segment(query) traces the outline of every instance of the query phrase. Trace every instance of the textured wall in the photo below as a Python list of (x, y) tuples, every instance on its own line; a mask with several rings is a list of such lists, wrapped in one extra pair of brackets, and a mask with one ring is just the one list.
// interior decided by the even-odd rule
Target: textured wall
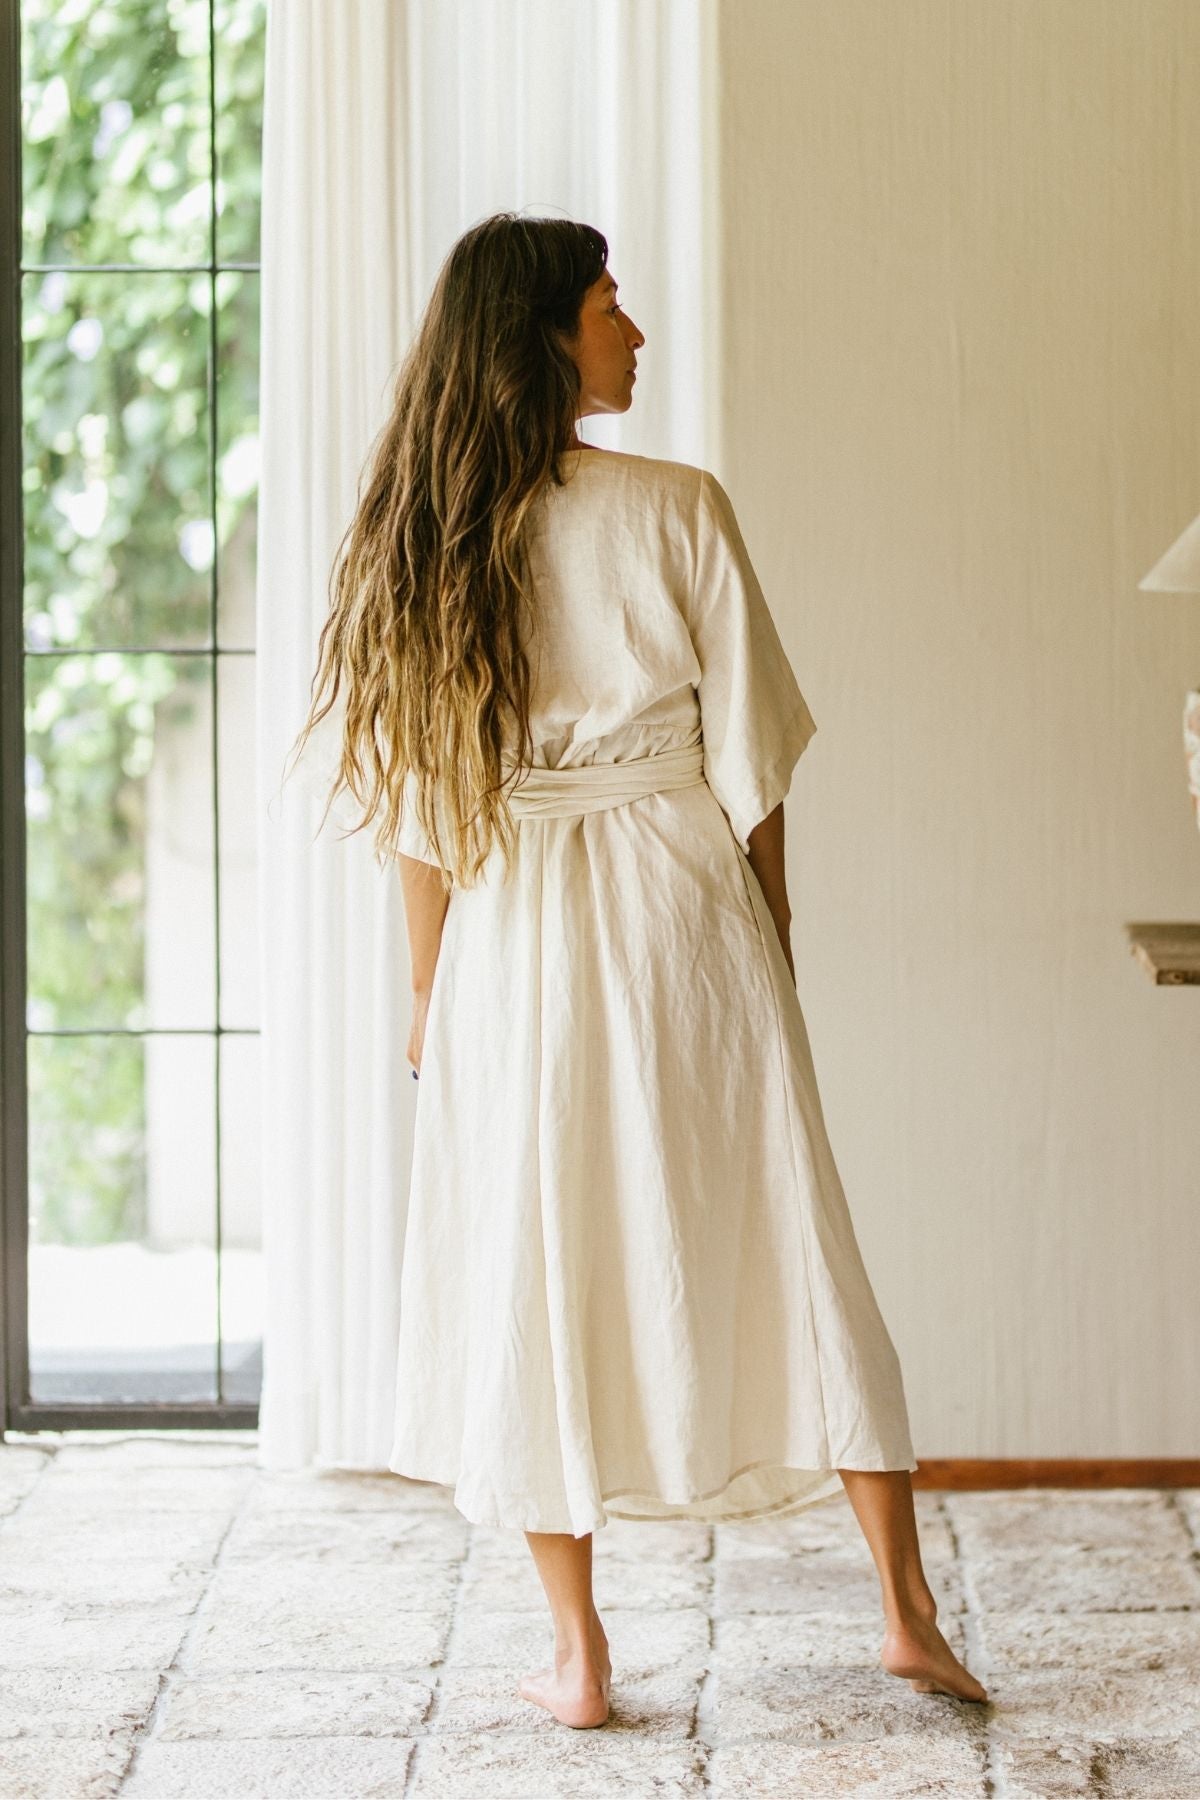
[(1184, 690), (1200, 683), (1200, 598), (1139, 594), (1136, 583), (1200, 507), (1200, 6), (1175, 0), (719, 0), (721, 469), (819, 729), (798, 768), (787, 813), (797, 969), (830, 1128), (868, 1266), (903, 1361), (918, 1455), (1196, 1455), (1200, 1431), (1200, 991), (1156, 990), (1127, 953), (1124, 920), (1200, 918), (1200, 844), (1185, 788), (1180, 722)]

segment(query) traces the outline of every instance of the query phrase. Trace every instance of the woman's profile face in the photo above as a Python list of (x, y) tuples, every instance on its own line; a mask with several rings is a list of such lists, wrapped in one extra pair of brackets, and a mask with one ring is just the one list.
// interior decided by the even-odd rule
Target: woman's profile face
[(624, 412), (631, 406), (635, 379), (635, 354), (646, 339), (617, 300), (617, 282), (607, 269), (583, 296), (577, 336), (567, 344), (580, 373), (579, 417), (594, 413)]

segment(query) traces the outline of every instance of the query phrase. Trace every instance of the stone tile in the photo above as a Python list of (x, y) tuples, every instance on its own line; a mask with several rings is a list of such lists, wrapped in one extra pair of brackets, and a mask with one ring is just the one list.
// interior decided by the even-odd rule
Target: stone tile
[(438, 1673), (437, 1692), (425, 1727), (427, 1732), (460, 1734), (484, 1730), (529, 1729), (537, 1726), (541, 1716), (535, 1706), (517, 1693), (516, 1681), (523, 1669), (505, 1664), (445, 1666)]
[(1052, 1739), (1061, 1736), (1064, 1720), (1069, 1720), (1072, 1735), (1096, 1740), (1146, 1738), (1184, 1740), (1193, 1734), (1200, 1744), (1200, 1685), (1194, 1680), (1164, 1679), (1162, 1673), (1115, 1674), (1105, 1668), (1076, 1666), (1072, 1668), (1009, 1670), (987, 1686), (992, 1706), (988, 1725), (993, 1738)]
[(454, 1571), (439, 1566), (415, 1568), (313, 1563), (289, 1569), (274, 1565), (258, 1571), (246, 1564), (217, 1570), (189, 1644), (186, 1661), (189, 1671), (210, 1673), (279, 1668), (344, 1670), (422, 1668), (439, 1660), (451, 1617)]
[[(134, 1771), (122, 1793), (168, 1796), (400, 1795), (496, 1796), (687, 1795), (711, 1792), (760, 1800), (847, 1794), (968, 1800), (984, 1792), (982, 1745), (989, 1726), (996, 1793), (1200, 1796), (1200, 1574), (1184, 1518), (1200, 1524), (1200, 1492), (1022, 1490), (991, 1495), (914, 1493), (923, 1551), (948, 1641), (989, 1686), (989, 1708), (916, 1693), (878, 1665), (883, 1619), (874, 1564), (844, 1495), (792, 1516), (710, 1527), (694, 1521), (613, 1521), (594, 1537), (594, 1577), (614, 1656), (613, 1714), (603, 1731), (572, 1733), (516, 1692), (520, 1672), (548, 1663), (554, 1631), (524, 1533), (466, 1522), (446, 1489), (387, 1474), (263, 1471), (249, 1445), (126, 1439), (62, 1443), (54, 1452), (0, 1445), (0, 1793), (36, 1799), (115, 1794), (130, 1755)], [(967, 1617), (954, 1536), (959, 1537), (975, 1610)]]
[(432, 1484), (418, 1483), (394, 1474), (364, 1474), (340, 1471), (305, 1471), (290, 1472), (260, 1471), (248, 1498), (247, 1509), (251, 1514), (306, 1510), (344, 1510), (425, 1511), (458, 1516), (447, 1489)]
[(711, 1626), (707, 1613), (700, 1609), (675, 1609), (657, 1615), (636, 1609), (611, 1609), (603, 1616), (615, 1677), (623, 1681), (661, 1674), (671, 1670), (689, 1677), (699, 1677), (710, 1661)]
[(623, 1672), (619, 1673), (610, 1697), (611, 1709), (608, 1729), (635, 1734), (640, 1738), (685, 1740), (694, 1736), (702, 1674), (699, 1667), (631, 1678)]
[[(471, 1525), (459, 1516), (413, 1511), (395, 1513), (371, 1509), (361, 1511), (308, 1509), (295, 1512), (243, 1513), (232, 1526), (222, 1551), (222, 1566), (336, 1562), (339, 1566), (372, 1563), (451, 1564), (465, 1557), (471, 1544)], [(533, 1563), (526, 1547), (525, 1560)]]
[(154, 1741), (290, 1738), (407, 1737), (421, 1730), (433, 1695), (434, 1674), (428, 1670), (419, 1678), (376, 1670), (359, 1674), (291, 1670), (246, 1671), (235, 1675), (175, 1675), (170, 1678), (158, 1712)]
[(106, 1740), (77, 1738), (56, 1742), (46, 1738), (14, 1740), (0, 1742), (0, 1791), (6, 1800), (107, 1800), (119, 1792), (122, 1776), (131, 1754), (130, 1740), (114, 1736)]
[(458, 1601), (459, 1613), (498, 1613), (521, 1612), (548, 1614), (546, 1597), (535, 1567), (527, 1552), (525, 1562), (509, 1557), (482, 1563), (472, 1555), (463, 1566)]
[(1173, 1500), (1188, 1530), (1194, 1545), (1200, 1548), (1200, 1488), (1173, 1490)]
[(765, 1557), (827, 1553), (854, 1555), (865, 1546), (856, 1520), (848, 1505), (838, 1507), (826, 1503), (815, 1505), (796, 1517), (724, 1523), (714, 1526), (714, 1552), (717, 1559), (724, 1562)]
[(1068, 1613), (1200, 1609), (1200, 1575), (1186, 1556), (1156, 1556), (1112, 1548), (1090, 1550), (1062, 1545), (1056, 1549), (1023, 1553), (1015, 1551), (973, 1557), (969, 1564), (969, 1578), (980, 1607), (986, 1614), (1063, 1611)]
[[(636, 1610), (612, 1609), (603, 1615), (614, 1668), (614, 1682), (656, 1675), (671, 1669), (699, 1676), (709, 1661), (710, 1622), (703, 1611), (682, 1609), (657, 1614)], [(528, 1668), (546, 1666), (553, 1646), (553, 1626), (548, 1612), (458, 1613), (446, 1666), (453, 1668), (498, 1666), (517, 1675)]]
[(258, 1452), (254, 1434), (240, 1433), (223, 1437), (183, 1433), (148, 1434), (138, 1433), (114, 1437), (89, 1433), (63, 1443), (55, 1453), (56, 1467), (61, 1470), (136, 1469), (223, 1468), (256, 1470)]
[(0, 1516), (12, 1513), (43, 1475), (52, 1459), (50, 1453), (21, 1445), (0, 1444)]
[[(0, 1739), (81, 1738), (126, 1736), (148, 1718), (158, 1693), (160, 1678), (157, 1670), (110, 1672), (76, 1669), (21, 1669), (0, 1671)], [(4, 1770), (5, 1750), (0, 1744), (0, 1775)]]
[[(531, 1563), (531, 1555), (524, 1533), (514, 1528), (469, 1524), (471, 1559), (477, 1563), (493, 1565), (508, 1562)], [(595, 1534), (594, 1543), (598, 1544), (604, 1533)], [(451, 1508), (454, 1517), (461, 1517)]]
[[(712, 1668), (731, 1673), (747, 1673), (756, 1669), (789, 1668), (877, 1668), (883, 1637), (883, 1616), (878, 1610), (867, 1613), (815, 1612), (800, 1614), (766, 1613), (720, 1613), (715, 1622), (715, 1646), (712, 1656)], [(950, 1622), (938, 1619), (944, 1634), (957, 1653), (959, 1649)]]
[[(539, 1613), (533, 1609), (488, 1611), (481, 1609), (474, 1612), (460, 1608), (456, 1616), (453, 1639), (447, 1651), (447, 1665), (453, 1667), (499, 1666), (504, 1669), (517, 1670), (546, 1664), (553, 1634), (548, 1612)], [(606, 1617), (605, 1625), (612, 1643), (612, 1624)]]
[[(862, 1530), (845, 1494), (815, 1505), (794, 1516), (719, 1525), (715, 1528), (717, 1560), (725, 1561), (783, 1554), (841, 1552), (860, 1559), (873, 1568)], [(913, 1494), (923, 1563), (954, 1562), (956, 1552), (949, 1526), (935, 1497), (919, 1491)]]
[[(924, 1558), (923, 1562), (929, 1585), (937, 1604), (940, 1625), (944, 1632), (946, 1619), (966, 1610), (967, 1604), (964, 1585), (964, 1570), (959, 1560), (945, 1561), (933, 1558)], [(878, 1601), (882, 1616), (882, 1600)]]
[(634, 1521), (610, 1519), (608, 1525), (593, 1534), (593, 1551), (594, 1567), (607, 1560), (694, 1563), (707, 1561), (711, 1552), (710, 1527), (701, 1521), (685, 1520), (666, 1520)]
[[(877, 1573), (869, 1555), (843, 1551), (743, 1558), (716, 1562), (716, 1605), (720, 1613), (840, 1611), (862, 1615), (875, 1610), (880, 1620), (883, 1616)], [(960, 1612), (965, 1606), (960, 1573), (955, 1566), (933, 1563), (925, 1568), (941, 1614)]]
[(851, 1613), (881, 1612), (877, 1575), (869, 1559), (855, 1553), (834, 1551), (765, 1556), (716, 1562), (715, 1602), (718, 1613), (799, 1613), (813, 1611), (842, 1610)]
[(880, 1667), (874, 1669), (844, 1668), (789, 1669), (774, 1667), (728, 1672), (722, 1667), (709, 1695), (706, 1716), (716, 1743), (783, 1738), (795, 1743), (870, 1742), (881, 1738), (918, 1735), (932, 1743), (943, 1738), (959, 1739), (978, 1732), (979, 1707), (952, 1697), (921, 1694)]
[(0, 1670), (161, 1670), (171, 1665), (190, 1621), (184, 1615), (158, 1609), (127, 1609), (78, 1617), (61, 1604), (54, 1608), (34, 1606), (18, 1611), (11, 1608), (0, 1615)]
[[(593, 1563), (593, 1588), (597, 1606), (603, 1617), (610, 1608), (642, 1608), (662, 1611), (707, 1606), (711, 1583), (708, 1565), (691, 1562), (641, 1562), (613, 1558)], [(520, 1611), (528, 1609), (547, 1614), (546, 1595), (529, 1552), (524, 1562), (508, 1558), (483, 1566), (472, 1556), (463, 1569), (459, 1606), (464, 1611)]]
[(1055, 1742), (1015, 1743), (998, 1742), (993, 1751), (993, 1764), (1003, 1784), (1000, 1790), (1009, 1800), (1064, 1800), (1071, 1795), (1102, 1796), (1107, 1800), (1189, 1800), (1200, 1792), (1200, 1751), (1195, 1742), (1170, 1744), (1154, 1740), (1097, 1743), (1089, 1739), (1072, 1737)]
[(100, 1545), (87, 1545), (85, 1554), (65, 1558), (52, 1550), (34, 1547), (29, 1555), (0, 1560), (0, 1619), (11, 1605), (17, 1609), (31, 1601), (59, 1607), (70, 1616), (93, 1616), (102, 1612), (149, 1608), (186, 1614), (194, 1612), (211, 1577), (211, 1570), (174, 1559), (151, 1556), (115, 1558), (104, 1555)]
[(1200, 1684), (1200, 1613), (1057, 1613), (1029, 1612), (1021, 1614), (987, 1614), (978, 1622), (981, 1645), (989, 1667), (996, 1676), (1015, 1671), (1103, 1669), (1110, 1675), (1164, 1671)]
[[(634, 1521), (611, 1519), (606, 1526), (592, 1534), (594, 1567), (606, 1561), (617, 1563), (628, 1561), (706, 1562), (710, 1555), (710, 1526), (690, 1520)], [(470, 1524), (472, 1560), (491, 1564), (509, 1561), (531, 1562), (531, 1555), (524, 1533), (514, 1528)]]
[(361, 1739), (336, 1737), (323, 1739), (148, 1742), (140, 1748), (131, 1775), (121, 1790), (121, 1800), (349, 1800), (398, 1800), (403, 1793), (414, 1742), (398, 1738)]
[(692, 1743), (642, 1742), (610, 1728), (576, 1731), (550, 1720), (551, 1730), (430, 1736), (419, 1743), (408, 1793), (422, 1800), (648, 1800), (695, 1800), (704, 1793), (701, 1747)]
[(972, 1742), (943, 1739), (933, 1742), (920, 1733), (865, 1742), (839, 1743), (820, 1748), (777, 1742), (723, 1746), (713, 1751), (708, 1765), (708, 1789), (717, 1800), (819, 1800), (853, 1796), (853, 1800), (985, 1800), (988, 1790), (984, 1778), (982, 1749)]
[(350, 1607), (389, 1612), (451, 1610), (459, 1577), (459, 1566), (452, 1562), (393, 1559), (380, 1563), (339, 1563), (316, 1560), (255, 1566), (249, 1561), (222, 1564), (211, 1577), (207, 1611), (250, 1611), (279, 1610), (289, 1613), (302, 1609), (315, 1615), (328, 1608), (343, 1611)]
[(230, 1508), (199, 1513), (143, 1511), (130, 1516), (98, 1519), (93, 1507), (56, 1503), (52, 1509), (26, 1509), (0, 1526), (0, 1581), (9, 1569), (42, 1556), (59, 1556), (65, 1569), (76, 1561), (110, 1558), (115, 1561), (170, 1559), (193, 1566), (210, 1567), (230, 1526)]
[(1186, 1555), (1191, 1546), (1183, 1520), (1166, 1493), (1133, 1489), (1094, 1491), (1021, 1489), (1013, 1491), (948, 1494), (945, 1502), (964, 1556), (970, 1558), (1011, 1551), (1026, 1553), (1035, 1545), (1045, 1550), (1060, 1546), (1075, 1551), (1111, 1549), (1156, 1556)]
[(109, 1467), (61, 1469), (56, 1458), (54, 1466), (41, 1478), (23, 1509), (24, 1516), (43, 1518), (63, 1508), (75, 1515), (85, 1510), (91, 1511), (99, 1528), (110, 1518), (125, 1518), (138, 1513), (232, 1511), (241, 1501), (256, 1478), (250, 1469), (165, 1467)]
[[(441, 1672), (436, 1705), (427, 1727), (430, 1733), (462, 1736), (485, 1731), (542, 1730), (557, 1733), (562, 1729), (554, 1717), (518, 1692), (517, 1682), (526, 1669), (546, 1665), (548, 1653), (520, 1665), (449, 1667)], [(687, 1740), (692, 1734), (702, 1670), (697, 1668), (690, 1674), (675, 1670), (629, 1678), (616, 1669), (606, 1731), (634, 1733), (644, 1738)]]
[(1129, 1800), (1156, 1796), (1179, 1800), (1181, 1796), (1200, 1795), (1200, 1741), (1192, 1737), (1174, 1744), (1151, 1741), (1108, 1741), (1096, 1747), (1096, 1757), (1102, 1775), (1104, 1800)]
[(1066, 1800), (1072, 1796), (1098, 1796), (1107, 1792), (1099, 1783), (1099, 1772), (1091, 1742), (1065, 1739), (1060, 1736), (1056, 1742), (998, 1743), (992, 1750), (992, 1768), (1002, 1783), (1000, 1790), (1008, 1800)]

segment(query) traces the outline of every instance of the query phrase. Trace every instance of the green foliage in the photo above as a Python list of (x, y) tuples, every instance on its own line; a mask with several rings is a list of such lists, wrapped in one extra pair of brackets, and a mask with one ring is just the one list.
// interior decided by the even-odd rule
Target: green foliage
[(32, 1028), (143, 1027), (145, 788), (159, 705), (175, 693), (177, 663), (158, 653), (134, 659), (114, 652), (89, 657), (33, 657), (26, 661), (26, 767), (29, 1023)]
[[(170, 655), (173, 649), (220, 652), (216, 584), (253, 545), (258, 369), (258, 272), (216, 269), (215, 262), (254, 262), (258, 253), (265, 0), (220, 0), (216, 8), (215, 121), (210, 121), (208, 0), (22, 0), (25, 631), (26, 659), (30, 1031), (145, 1026), (147, 776), (165, 732), (196, 706), (207, 718), (210, 654)], [(102, 1242), (138, 1233), (144, 1210), (142, 1045), (108, 1037), (34, 1040), (30, 1058), (37, 1229), (41, 1240)], [(209, 125), (218, 151), (214, 182)]]
[(88, 1245), (141, 1236), (146, 1220), (146, 1170), (142, 1149), (145, 1132), (145, 1040), (137, 1037), (81, 1037), (29, 1039), (30, 1152), (28, 1168), (32, 1241)]

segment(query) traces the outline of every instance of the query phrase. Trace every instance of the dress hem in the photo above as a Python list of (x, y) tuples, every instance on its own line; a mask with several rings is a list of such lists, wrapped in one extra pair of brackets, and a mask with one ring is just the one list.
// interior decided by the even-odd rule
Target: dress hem
[[(508, 1529), (582, 1536), (603, 1528), (610, 1518), (647, 1524), (683, 1520), (708, 1525), (754, 1521), (799, 1511), (834, 1497), (841, 1490), (839, 1467), (855, 1472), (916, 1472), (918, 1463), (856, 1465), (851, 1463), (810, 1468), (772, 1458), (743, 1465), (714, 1489), (677, 1500), (625, 1486), (601, 1492), (599, 1515), (580, 1532), (573, 1523), (544, 1523), (538, 1516), (536, 1507), (518, 1499), (513, 1508), (482, 1507), (460, 1495), (461, 1477), (413, 1474), (410, 1469), (401, 1469), (389, 1458), (388, 1470), (406, 1479), (430, 1483), (447, 1489), (455, 1508), (472, 1524)], [(657, 1507), (689, 1508), (719, 1495), (745, 1474), (761, 1468), (784, 1469), (809, 1478), (828, 1477), (814, 1488), (810, 1483), (772, 1503), (738, 1511), (706, 1514), (684, 1511), (633, 1512), (607, 1503), (627, 1497)]]

